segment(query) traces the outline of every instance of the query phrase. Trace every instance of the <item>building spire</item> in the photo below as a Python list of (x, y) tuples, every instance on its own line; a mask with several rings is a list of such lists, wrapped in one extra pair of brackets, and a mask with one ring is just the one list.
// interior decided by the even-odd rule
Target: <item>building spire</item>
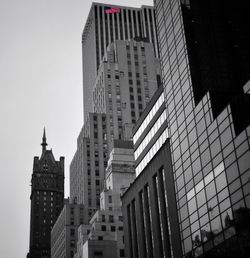
[(42, 141), (41, 146), (42, 144), (42, 152), (44, 153), (46, 150), (47, 143), (46, 142), (46, 135), (45, 126), (44, 129)]

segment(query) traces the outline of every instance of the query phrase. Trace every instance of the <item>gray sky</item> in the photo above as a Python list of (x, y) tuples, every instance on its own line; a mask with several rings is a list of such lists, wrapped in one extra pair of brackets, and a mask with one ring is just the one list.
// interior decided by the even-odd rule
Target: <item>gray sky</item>
[[(0, 0), (0, 116), (1, 120), (0, 133), (0, 203), (1, 207), (0, 218), (0, 257), (7, 258), (25, 258), (29, 247), (30, 191), (30, 183), (34, 156), (41, 156), (41, 141), (44, 126), (46, 127), (48, 148), (52, 148), (56, 160), (61, 156), (65, 156), (65, 196), (69, 195), (69, 185), (68, 181), (69, 165), (76, 149), (76, 141), (82, 125), (82, 90), (81, 35), (92, 1), (86, 0)], [(100, 2), (138, 7), (142, 5), (152, 5), (154, 0), (113, 0)]]

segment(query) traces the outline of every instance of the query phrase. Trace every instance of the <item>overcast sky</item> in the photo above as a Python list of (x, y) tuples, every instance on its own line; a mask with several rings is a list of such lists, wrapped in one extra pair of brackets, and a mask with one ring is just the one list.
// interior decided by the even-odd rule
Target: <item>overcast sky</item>
[[(28, 251), (29, 245), (30, 195), (30, 183), (34, 156), (41, 156), (41, 141), (44, 126), (46, 127), (48, 147), (53, 149), (54, 156), (58, 160), (60, 156), (65, 156), (65, 197), (69, 195), (69, 185), (68, 181), (69, 165), (76, 149), (76, 141), (82, 125), (83, 110), (82, 95), (82, 76), (81, 35), (92, 1), (86, 0), (0, 0), (0, 116), (1, 120), (0, 133), (0, 208), (0, 257), (7, 258), (25, 258)], [(153, 0), (112, 0), (99, 2), (139, 7), (143, 4), (152, 6)]]

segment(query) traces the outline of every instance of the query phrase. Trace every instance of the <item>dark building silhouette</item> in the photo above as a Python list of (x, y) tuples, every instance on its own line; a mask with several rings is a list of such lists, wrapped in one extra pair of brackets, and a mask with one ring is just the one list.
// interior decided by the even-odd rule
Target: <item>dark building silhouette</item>
[(42, 140), (42, 152), (41, 157), (34, 157), (32, 180), (31, 181), (31, 197), (30, 195), (31, 205), (30, 230), (30, 248), (27, 257), (30, 258), (47, 258), (51, 257), (50, 252), (50, 233), (53, 226), (63, 207), (64, 201), (64, 157), (60, 157), (60, 161), (56, 161), (51, 150), (46, 149), (47, 144), (46, 139), (45, 128)]

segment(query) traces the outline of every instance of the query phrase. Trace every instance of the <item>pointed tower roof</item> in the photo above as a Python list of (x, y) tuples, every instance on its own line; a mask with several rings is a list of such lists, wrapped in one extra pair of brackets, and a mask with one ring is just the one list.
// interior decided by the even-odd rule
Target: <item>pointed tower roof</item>
[(47, 143), (46, 140), (46, 135), (45, 126), (44, 129), (42, 141), (41, 146), (42, 144), (42, 152), (43, 154), (46, 150)]

